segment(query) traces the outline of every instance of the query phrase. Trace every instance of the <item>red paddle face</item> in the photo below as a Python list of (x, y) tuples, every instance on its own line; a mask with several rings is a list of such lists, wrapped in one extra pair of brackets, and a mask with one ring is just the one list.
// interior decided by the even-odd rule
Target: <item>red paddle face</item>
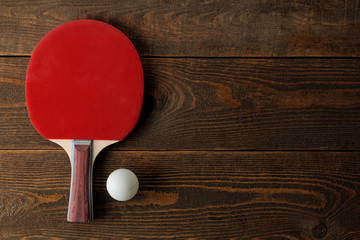
[(33, 53), (29, 64), (26, 81), (26, 98), (30, 119), (37, 131), (47, 139), (78, 139), (101, 140), (121, 140), (132, 130), (140, 114), (143, 96), (143, 74), (140, 59), (134, 47), (127, 37), (117, 29), (103, 22), (91, 20), (78, 20), (63, 24), (49, 32), (39, 43)]

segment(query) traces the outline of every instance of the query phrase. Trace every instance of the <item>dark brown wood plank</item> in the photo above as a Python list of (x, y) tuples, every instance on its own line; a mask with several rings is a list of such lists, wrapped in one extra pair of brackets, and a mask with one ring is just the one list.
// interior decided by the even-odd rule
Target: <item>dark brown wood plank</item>
[[(227, 239), (317, 239), (313, 236), (322, 236), (328, 240), (356, 239), (360, 234), (358, 226), (360, 219), (360, 152), (238, 152), (234, 151), (196, 152), (167, 151), (163, 152), (150, 151), (146, 152), (109, 151), (101, 153), (94, 167), (94, 193), (95, 221), (90, 224), (67, 223), (66, 219), (70, 180), (70, 163), (63, 151), (23, 151), (0, 151), (0, 239), (7, 239), (68, 239), (117, 239), (121, 238), (152, 239), (168, 238)], [(116, 168), (128, 168), (136, 173), (140, 182), (140, 190), (135, 198), (127, 202), (116, 202), (106, 193), (105, 184), (107, 176)]]
[(109, 0), (105, 1), (89, 0), (74, 1), (70, 0), (50, 0), (46, 1), (32, 0), (23, 1), (3, 0), (0, 4), (0, 55), (30, 55), (38, 41), (51, 29), (65, 22), (78, 19), (95, 19), (107, 22), (122, 30), (132, 40), (142, 56), (284, 56), (360, 56), (360, 9), (358, 0), (329, 0), (309, 1), (305, 0), (289, 1), (284, 0), (274, 1), (251, 0), (229, 1), (214, 0), (208, 1), (167, 1), (163, 0), (153, 1), (149, 0), (139, 1), (126, 0), (122, 1)]
[[(113, 146), (112, 149), (131, 150), (244, 150), (248, 149), (269, 150), (300, 150), (304, 149), (329, 150), (360, 150), (360, 62), (355, 59), (189, 59), (172, 59), (146, 58), (142, 59), (145, 77), (145, 95), (144, 104), (139, 122), (133, 131), (124, 141)], [(24, 92), (24, 85), (28, 58), (0, 58), (0, 149), (58, 149), (56, 145), (42, 138), (33, 128), (27, 116)]]

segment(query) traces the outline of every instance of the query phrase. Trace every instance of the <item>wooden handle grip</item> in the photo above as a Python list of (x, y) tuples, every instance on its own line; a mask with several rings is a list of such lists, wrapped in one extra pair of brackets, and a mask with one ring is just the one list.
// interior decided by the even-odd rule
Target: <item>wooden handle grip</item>
[(88, 222), (92, 221), (93, 216), (92, 212), (93, 208), (92, 203), (92, 160), (91, 156), (92, 150), (91, 141), (85, 140), (73, 140), (72, 154), (71, 165), (72, 170), (71, 173), (71, 182), (69, 203), (68, 212), (68, 222)]

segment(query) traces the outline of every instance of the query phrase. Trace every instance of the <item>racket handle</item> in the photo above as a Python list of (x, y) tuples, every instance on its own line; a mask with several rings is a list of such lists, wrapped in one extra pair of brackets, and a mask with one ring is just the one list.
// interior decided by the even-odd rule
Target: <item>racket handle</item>
[(68, 214), (68, 222), (89, 222), (93, 220), (92, 188), (92, 145), (92, 140), (73, 140), (72, 148), (71, 167), (71, 181), (69, 201)]

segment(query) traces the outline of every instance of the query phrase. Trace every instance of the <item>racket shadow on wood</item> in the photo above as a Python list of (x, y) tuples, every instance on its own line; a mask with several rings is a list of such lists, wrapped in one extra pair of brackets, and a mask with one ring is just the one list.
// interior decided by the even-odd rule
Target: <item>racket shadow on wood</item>
[(124, 139), (134, 127), (140, 114), (143, 99), (144, 89), (143, 73), (140, 59), (136, 50), (128, 38), (120, 31), (111, 25), (95, 20), (76, 20), (57, 27), (44, 36), (36, 47), (31, 57), (27, 71), (25, 92), (29, 116), (34, 128), (44, 137), (58, 144), (65, 149), (71, 161), (71, 181), (68, 212), (68, 222), (89, 222), (93, 220), (92, 184), (93, 165), (96, 157), (102, 149)]

